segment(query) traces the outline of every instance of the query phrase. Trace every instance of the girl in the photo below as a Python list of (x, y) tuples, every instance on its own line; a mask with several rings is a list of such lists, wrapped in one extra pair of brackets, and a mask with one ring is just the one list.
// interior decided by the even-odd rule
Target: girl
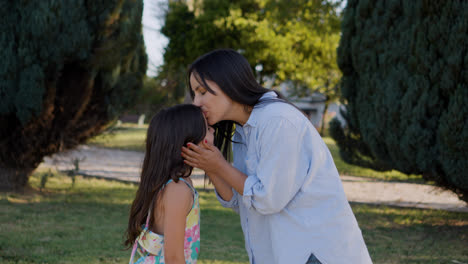
[[(250, 263), (290, 263), (294, 264), (313, 263), (350, 263), (363, 264), (372, 263), (356, 220), (347, 200), (337, 171), (328, 149), (312, 124), (305, 116), (276, 92), (264, 88), (257, 83), (250, 66), (245, 58), (234, 50), (224, 49), (213, 51), (198, 58), (190, 67), (188, 73), (190, 90), (194, 104), (200, 106), (209, 124), (216, 126), (214, 145), (203, 143), (199, 146), (191, 144), (183, 148), (183, 155), (186, 164), (203, 169), (214, 185), (218, 199), (223, 206), (232, 208), (239, 213)], [(233, 143), (233, 165), (226, 161), (231, 143)], [(218, 148), (222, 148), (222, 155)]]
[(179, 105), (162, 110), (152, 118), (147, 132), (146, 145), (146, 151), (143, 163), (139, 187), (134, 201), (131, 208), (125, 244), (129, 247), (133, 246), (130, 263), (133, 263), (137, 251), (140, 256), (135, 263), (196, 263), (200, 248), (200, 232), (199, 217), (200, 211), (197, 191), (193, 187), (189, 177), (192, 172), (192, 167), (184, 163), (181, 154), (181, 147), (188, 143), (199, 144), (203, 139), (206, 143), (213, 142), (213, 129), (208, 126), (200, 108), (195, 105)]

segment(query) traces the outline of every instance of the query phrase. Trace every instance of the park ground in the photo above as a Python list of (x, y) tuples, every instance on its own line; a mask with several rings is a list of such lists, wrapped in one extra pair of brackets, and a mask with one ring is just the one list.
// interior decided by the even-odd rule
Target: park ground
[[(0, 263), (127, 263), (131, 252), (122, 245), (129, 209), (137, 188), (136, 183), (89, 177), (58, 171), (52, 168), (41, 166), (30, 178), (31, 188), (25, 194), (3, 193), (0, 197)], [(393, 206), (372, 203), (350, 202), (355, 214), (374, 263), (468, 263), (468, 213), (434, 209)], [(200, 264), (216, 263), (223, 264), (248, 263), (238, 216), (233, 212), (220, 206), (216, 199), (212, 190), (199, 188), (201, 195), (201, 229), (202, 239)], [(337, 148), (329, 138), (325, 138), (339, 170), (345, 180), (347, 175), (353, 175), (364, 182), (373, 181), (388, 183), (423, 184), (418, 175), (407, 176), (396, 172), (381, 173), (345, 164), (336, 156)], [(125, 150), (141, 150), (144, 128), (127, 127), (94, 139), (90, 143), (95, 147)]]

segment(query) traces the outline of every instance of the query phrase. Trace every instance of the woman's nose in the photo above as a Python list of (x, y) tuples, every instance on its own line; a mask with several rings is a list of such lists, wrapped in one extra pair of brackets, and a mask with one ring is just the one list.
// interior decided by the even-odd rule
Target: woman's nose
[(200, 101), (196, 95), (193, 100), (193, 104), (199, 107), (201, 106)]

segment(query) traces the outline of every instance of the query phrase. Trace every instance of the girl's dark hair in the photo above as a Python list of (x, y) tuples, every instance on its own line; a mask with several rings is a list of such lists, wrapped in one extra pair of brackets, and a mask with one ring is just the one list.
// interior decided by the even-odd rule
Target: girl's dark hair
[[(207, 80), (215, 82), (225, 94), (234, 101), (247, 106), (254, 107), (258, 107), (267, 103), (279, 101), (289, 103), (279, 92), (275, 91), (278, 97), (259, 101), (263, 94), (272, 90), (262, 87), (256, 80), (251, 67), (246, 58), (234, 50), (230, 49), (218, 49), (203, 55), (196, 59), (190, 66), (187, 73), (188, 87), (193, 100), (194, 94), (190, 84), (190, 77), (192, 73), (199, 83), (203, 84), (205, 89), (212, 94), (216, 94), (209, 86), (206, 81)], [(225, 158), (229, 161), (229, 151), (231, 144), (231, 140), (234, 130), (234, 122), (226, 120), (219, 122), (213, 126), (215, 129), (214, 143), (222, 152)]]
[[(145, 222), (150, 207), (155, 208), (158, 200), (158, 195), (161, 191), (162, 187), (171, 179), (178, 183), (180, 177), (187, 177), (191, 175), (193, 167), (185, 164), (181, 155), (181, 148), (190, 142), (197, 144), (203, 140), (206, 134), (206, 123), (200, 108), (191, 104), (183, 104), (163, 109), (152, 118), (147, 132), (146, 143), (146, 151), (142, 167), (140, 183), (136, 195), (131, 208), (126, 236), (125, 245), (131, 247), (135, 240), (139, 235)], [(153, 215), (150, 211), (150, 227), (153, 222)]]

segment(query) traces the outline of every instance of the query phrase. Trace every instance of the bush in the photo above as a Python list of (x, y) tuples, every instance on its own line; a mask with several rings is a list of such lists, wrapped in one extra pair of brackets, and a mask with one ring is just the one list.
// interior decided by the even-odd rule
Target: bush
[(334, 124), (331, 133), (339, 146), (344, 160), (382, 170), (395, 169), (408, 174), (422, 174), (424, 178), (454, 191), (464, 200), (468, 202), (468, 121), (468, 49), (464, 48), (468, 46), (468, 2), (459, 0), (431, 1), (420, 0), (410, 1), (377, 1), (349, 0), (346, 7), (342, 24), (342, 36), (338, 50), (338, 64), (343, 73), (341, 89), (344, 101), (347, 102), (347, 119), (349, 126), (345, 131)]
[(137, 92), (142, 85), (142, 78), (146, 70), (147, 60), (141, 31), (142, 1), (121, 1), (46, 0), (42, 1), (0, 1), (1, 24), (0, 51), (2, 60), (0, 64), (0, 136), (0, 189), (19, 190), (25, 186), (29, 175), (41, 162), (43, 157), (65, 149), (71, 148), (100, 132), (106, 124), (134, 102)]

